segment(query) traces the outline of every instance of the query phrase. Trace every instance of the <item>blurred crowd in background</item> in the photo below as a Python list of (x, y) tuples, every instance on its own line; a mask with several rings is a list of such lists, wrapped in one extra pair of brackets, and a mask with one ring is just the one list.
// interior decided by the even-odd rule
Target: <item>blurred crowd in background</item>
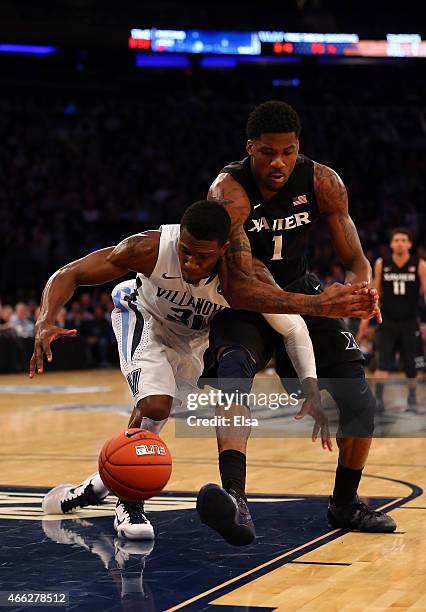
[[(371, 262), (388, 252), (388, 237), (391, 227), (406, 226), (414, 233), (416, 253), (426, 258), (424, 179), (426, 168), (426, 113), (424, 103), (426, 81), (419, 79), (420, 67), (353, 67), (316, 68), (300, 72), (299, 86), (289, 86), (290, 68), (269, 69), (233, 72), (180, 72), (144, 73), (124, 86), (107, 89), (96, 82), (90, 87), (39, 85), (27, 96), (12, 88), (0, 92), (0, 264), (1, 286), (0, 337), (32, 338), (43, 285), (55, 269), (96, 249), (116, 243), (128, 235), (166, 223), (177, 223), (187, 205), (205, 196), (211, 182), (226, 163), (245, 156), (245, 123), (252, 106), (267, 99), (282, 99), (294, 105), (302, 119), (301, 152), (334, 168), (342, 177), (348, 189), (351, 214), (357, 226), (365, 252)], [(76, 329), (85, 340), (87, 364), (103, 367), (116, 364), (113, 335), (110, 324), (111, 287), (82, 289), (60, 314), (58, 324)], [(345, 279), (343, 270), (328, 239), (326, 230), (319, 224), (311, 231), (310, 266), (326, 285)], [(426, 310), (422, 307), (422, 318), (426, 324)]]

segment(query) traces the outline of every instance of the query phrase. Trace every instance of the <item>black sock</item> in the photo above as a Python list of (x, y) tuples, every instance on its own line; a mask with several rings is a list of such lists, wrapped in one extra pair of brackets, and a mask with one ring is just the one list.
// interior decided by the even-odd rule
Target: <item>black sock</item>
[(223, 451), (219, 454), (219, 467), (223, 488), (226, 490), (233, 489), (245, 498), (246, 465), (246, 456), (239, 451), (231, 449)]
[(336, 505), (341, 505), (351, 503), (354, 499), (357, 492), (363, 469), (353, 469), (347, 468), (338, 463), (336, 471), (335, 484), (333, 494), (333, 503)]
[(380, 401), (381, 400), (383, 399), (384, 384), (382, 383), (376, 383), (375, 392), (376, 399)]

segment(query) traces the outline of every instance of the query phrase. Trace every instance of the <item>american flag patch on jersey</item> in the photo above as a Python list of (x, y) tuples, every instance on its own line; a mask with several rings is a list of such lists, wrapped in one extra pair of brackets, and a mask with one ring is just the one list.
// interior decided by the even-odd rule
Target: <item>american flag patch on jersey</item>
[(307, 196), (305, 195), (300, 195), (294, 198), (293, 197), (293, 202), (294, 206), (305, 204), (307, 204)]

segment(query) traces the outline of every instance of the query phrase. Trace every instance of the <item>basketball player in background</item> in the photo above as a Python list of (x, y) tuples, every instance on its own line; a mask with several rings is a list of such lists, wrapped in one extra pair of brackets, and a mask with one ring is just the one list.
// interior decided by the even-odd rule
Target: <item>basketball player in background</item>
[[(77, 286), (101, 284), (118, 278), (131, 271), (138, 272), (136, 278), (122, 282), (113, 291), (114, 308), (112, 322), (118, 345), (121, 369), (133, 393), (135, 406), (128, 427), (140, 427), (158, 434), (168, 419), (174, 397), (179, 398), (182, 390), (196, 386), (203, 367), (203, 355), (207, 346), (209, 325), (215, 314), (228, 306), (229, 287), (232, 282), (223, 265), (223, 256), (227, 249), (231, 221), (227, 212), (217, 201), (198, 201), (187, 209), (179, 225), (168, 225), (127, 238), (117, 246), (101, 249), (63, 267), (49, 279), (43, 292), (40, 314), (36, 326), (35, 346), (30, 366), (30, 378), (43, 371), (43, 354), (51, 361), (51, 342), (60, 336), (74, 335), (77, 330), (65, 330), (54, 325), (59, 309), (71, 298)], [(258, 282), (253, 274), (245, 286), (244, 299), (239, 298), (246, 308), (261, 308), (270, 313), (300, 310), (304, 312), (323, 312), (331, 316), (344, 313), (371, 316), (376, 306), (367, 289), (336, 284), (321, 295), (307, 296), (286, 293), (275, 285)], [(268, 315), (268, 319), (278, 332), (284, 334), (286, 347), (300, 376), (306, 399), (298, 418), (310, 413), (315, 420), (314, 434), (320, 432), (324, 448), (332, 448), (327, 421), (321, 409), (312, 347), (303, 319), (296, 315)], [(47, 513), (65, 513), (86, 505), (99, 503), (109, 493), (96, 473), (79, 486), (61, 485), (47, 494), (43, 502), (43, 510)], [(141, 539), (154, 537), (153, 528), (144, 513), (143, 503), (133, 503), (117, 500), (114, 525), (118, 533), (130, 538)], [(232, 451), (236, 442), (225, 433), (219, 444), (219, 450)], [(246, 525), (232, 524), (231, 529), (244, 532)], [(249, 365), (249, 371), (242, 374), (245, 379), (251, 376), (253, 366)], [(234, 502), (241, 505), (244, 520), (244, 499)]]
[[(383, 400), (384, 383), (379, 381), (387, 378), (394, 368), (396, 353), (399, 348), (408, 384), (408, 410), (416, 411), (417, 402), (416, 393), (416, 371), (424, 367), (424, 359), (419, 350), (420, 344), (419, 315), (418, 310), (420, 289), (426, 297), (426, 262), (414, 255), (410, 254), (413, 244), (411, 232), (405, 228), (400, 227), (392, 230), (390, 237), (391, 256), (384, 258), (377, 258), (374, 267), (374, 285), (380, 296), (383, 323), (377, 330), (375, 335), (376, 347), (378, 355), (377, 368), (375, 372), (376, 384), (376, 409), (379, 414), (385, 411)], [(363, 320), (360, 325), (357, 338), (361, 340), (368, 334), (368, 320)]]
[[(253, 255), (265, 265), (259, 272), (263, 279), (269, 278), (287, 291), (319, 296), (322, 291), (320, 279), (308, 272), (305, 252), (309, 232), (320, 217), (324, 219), (332, 242), (346, 270), (346, 281), (371, 283), (371, 267), (362, 250), (356, 228), (349, 214), (346, 187), (334, 170), (299, 154), (300, 118), (292, 107), (281, 101), (270, 101), (259, 105), (250, 114), (247, 124), (247, 158), (224, 166), (210, 188), (209, 196), (222, 202), (232, 219), (230, 246), (225, 256), (232, 284), (253, 273)], [(332, 526), (364, 531), (389, 532), (396, 528), (393, 518), (375, 510), (358, 499), (357, 490), (368, 455), (374, 428), (374, 398), (365, 380), (362, 355), (352, 334), (341, 320), (326, 319), (316, 314), (305, 318), (314, 347), (318, 376), (337, 404), (339, 415), (338, 447), (339, 457), (333, 493), (329, 500), (328, 517)], [(210, 330), (209, 367), (205, 374), (209, 378), (216, 372), (219, 379), (230, 382), (228, 391), (232, 391), (233, 379), (241, 379), (250, 367), (253, 374), (265, 367), (275, 348), (277, 373), (282, 378), (288, 377), (292, 368), (263, 318), (256, 313), (228, 310), (219, 313), (212, 322)], [(245, 496), (246, 464), (245, 452), (233, 452), (220, 456), (222, 487), (209, 483), (198, 492), (197, 507), (201, 520), (228, 539), (222, 521), (232, 510), (231, 489)], [(377, 292), (371, 287), (370, 292), (377, 299)]]

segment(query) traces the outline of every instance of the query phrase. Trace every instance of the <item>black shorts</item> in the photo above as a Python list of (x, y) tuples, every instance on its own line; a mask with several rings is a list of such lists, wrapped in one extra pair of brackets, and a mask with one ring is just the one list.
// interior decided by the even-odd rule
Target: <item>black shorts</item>
[(385, 319), (382, 324), (377, 328), (375, 338), (378, 355), (378, 359), (377, 366), (379, 370), (390, 371), (395, 371), (395, 360), (396, 352), (399, 350), (404, 367), (405, 374), (409, 378), (414, 378), (418, 369), (422, 369), (423, 365), (419, 326), (416, 318), (397, 320)]
[[(221, 347), (235, 345), (246, 347), (256, 362), (257, 371), (264, 369), (275, 352), (276, 358), (276, 367), (278, 375), (282, 378), (298, 378), (284, 348), (282, 337), (271, 328), (261, 314), (247, 311), (241, 311), (226, 309), (215, 316), (210, 326), (209, 347), (205, 355), (205, 370), (202, 377), (209, 378), (215, 378), (216, 351)], [(343, 319), (335, 319), (323, 317), (304, 316), (311, 338), (315, 355), (318, 377), (328, 376), (327, 371), (329, 367), (340, 363), (357, 362), (363, 362), (364, 358), (356, 343), (352, 334), (348, 329)], [(294, 282), (284, 289), (287, 291), (313, 295), (321, 291), (319, 278), (315, 274), (309, 273)]]
[[(375, 400), (365, 380), (363, 364), (364, 359), (351, 334), (342, 319), (304, 316), (312, 340), (316, 361), (317, 373), (321, 387), (327, 389), (336, 402), (339, 413), (339, 436), (371, 437), (374, 429), (374, 412)], [(281, 335), (274, 331), (259, 313), (226, 309), (214, 317), (210, 329), (210, 344), (205, 356), (205, 369), (202, 378), (215, 379), (217, 375), (216, 353), (220, 347), (233, 346), (241, 346), (247, 349), (255, 361), (257, 371), (262, 370), (275, 352), (276, 368), (285, 388), (289, 393), (298, 391), (299, 385), (296, 373), (286, 353)], [(314, 274), (308, 274), (286, 289), (306, 294), (318, 294), (319, 280)]]

